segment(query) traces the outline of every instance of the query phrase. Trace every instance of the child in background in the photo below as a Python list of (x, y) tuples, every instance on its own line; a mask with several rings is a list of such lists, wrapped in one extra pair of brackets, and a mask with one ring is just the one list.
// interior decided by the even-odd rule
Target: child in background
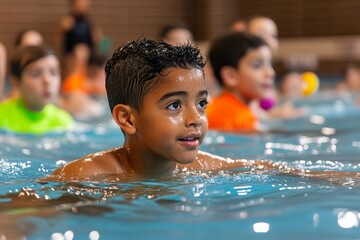
[(158, 42), (143, 38), (127, 43), (116, 51), (106, 65), (106, 88), (110, 107), (114, 119), (121, 129), (125, 137), (123, 146), (89, 155), (69, 163), (55, 170), (52, 175), (45, 177), (40, 181), (114, 181), (135, 180), (147, 178), (156, 178), (173, 177), (187, 171), (195, 172), (216, 171), (237, 168), (246, 168), (250, 171), (255, 170), (276, 170), (280, 173), (334, 180), (334, 177), (350, 177), (359, 179), (359, 174), (354, 172), (314, 172), (307, 170), (293, 169), (283, 164), (266, 161), (233, 160), (220, 157), (198, 151), (207, 131), (206, 107), (208, 94), (206, 89), (203, 68), (205, 64), (198, 48), (189, 45), (173, 46), (163, 42)]
[(28, 46), (32, 46), (44, 44), (44, 39), (41, 33), (36, 30), (32, 29), (26, 29), (20, 32), (19, 32), (16, 38), (15, 43), (16, 47)]
[(70, 75), (63, 81), (62, 88), (62, 107), (76, 118), (79, 119), (86, 119), (103, 115), (104, 111), (103, 106), (95, 99), (99, 98), (103, 98), (106, 96), (104, 67), (107, 60), (107, 56), (93, 51), (88, 61), (88, 66), (84, 74), (79, 73)]
[(360, 69), (357, 65), (353, 64), (350, 64), (346, 66), (343, 76), (343, 78), (340, 82), (336, 87), (336, 90), (341, 93), (355, 93), (360, 91)]
[[(279, 92), (278, 94), (277, 89), (273, 88), (268, 91), (268, 100), (272, 101), (272, 106), (264, 109), (259, 99), (254, 100), (250, 105), (252, 109), (257, 115), (261, 119), (272, 119), (276, 118), (287, 119), (296, 118), (300, 117), (304, 115), (304, 109), (294, 107), (292, 101), (289, 100), (280, 104), (277, 103)], [(278, 33), (278, 29), (276, 23), (272, 19), (265, 16), (252, 16), (247, 22), (247, 32), (263, 39), (270, 48), (273, 56), (277, 53), (279, 46)]]
[(185, 23), (180, 22), (178, 23), (170, 24), (163, 27), (160, 32), (160, 37), (163, 41), (175, 46), (177, 45), (181, 45), (189, 43), (192, 43), (194, 40), (193, 35), (190, 29)]
[[(44, 44), (44, 39), (40, 32), (34, 29), (24, 29), (18, 33), (15, 39), (15, 47), (18, 48), (28, 46), (33, 46), (40, 45)], [(18, 86), (19, 85), (15, 82), (18, 81), (12, 78), (9, 78), (9, 85), (7, 86), (8, 90), (5, 97), (3, 98), (16, 98), (20, 96)]]
[(64, 54), (65, 66), (65, 72), (64, 77), (76, 73), (83, 72), (86, 68), (86, 64), (91, 51), (95, 50), (100, 42), (103, 38), (103, 34), (100, 28), (92, 20), (90, 16), (91, 0), (69, 0), (70, 6), (70, 12), (60, 20), (57, 37), (56, 39), (58, 50)]
[(18, 48), (11, 60), (11, 73), (14, 78), (20, 93), (20, 97), (10, 99), (0, 103), (0, 128), (6, 130), (18, 133), (22, 133), (41, 134), (57, 130), (64, 130), (69, 129), (72, 124), (72, 118), (68, 113), (60, 109), (53, 104), (57, 99), (60, 83), (60, 66), (57, 58), (51, 49), (44, 46), (27, 46)]
[(223, 89), (223, 92), (212, 100), (208, 106), (207, 113), (210, 129), (234, 132), (254, 132), (262, 129), (258, 121), (258, 118), (248, 105), (251, 101), (268, 97), (268, 95), (274, 87), (274, 70), (271, 63), (272, 59), (271, 51), (267, 44), (260, 38), (247, 33), (237, 32), (232, 32), (217, 39), (211, 44), (209, 52), (209, 58), (216, 78)]
[(250, 18), (247, 22), (247, 31), (251, 34), (259, 37), (263, 39), (268, 45), (274, 54), (275, 53), (276, 53), (278, 49), (279, 45), (278, 36), (278, 31), (276, 23), (271, 19), (267, 17), (263, 16), (255, 16)]
[(302, 94), (303, 88), (303, 84), (304, 84), (301, 78), (301, 73), (298, 71), (292, 71), (290, 70), (285, 73), (282, 78), (280, 84), (280, 90), (281, 98), (292, 100), (300, 99), (301, 98), (305, 96)]
[(241, 32), (243, 32), (247, 30), (247, 22), (243, 19), (237, 19), (237, 20), (231, 23), (230, 27), (230, 31)]
[(89, 58), (86, 71), (84, 74), (79, 73), (77, 74), (73, 74), (65, 78), (62, 84), (62, 93), (67, 94), (74, 92), (79, 92), (91, 95), (99, 95), (104, 96), (106, 95), (105, 82), (105, 74), (104, 70), (105, 64), (107, 60), (107, 56), (96, 52), (92, 52)]

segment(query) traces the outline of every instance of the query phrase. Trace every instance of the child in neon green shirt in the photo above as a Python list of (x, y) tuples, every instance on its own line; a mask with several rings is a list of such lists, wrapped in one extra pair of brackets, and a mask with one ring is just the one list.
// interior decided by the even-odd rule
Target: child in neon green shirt
[(73, 121), (71, 116), (66, 112), (57, 107), (53, 103), (58, 97), (60, 82), (60, 78), (59, 61), (52, 50), (44, 46), (29, 46), (18, 49), (11, 61), (11, 73), (16, 80), (20, 93), (20, 97), (0, 103), (0, 129), (4, 129), (13, 132), (22, 133), (41, 134), (52, 131), (69, 129)]

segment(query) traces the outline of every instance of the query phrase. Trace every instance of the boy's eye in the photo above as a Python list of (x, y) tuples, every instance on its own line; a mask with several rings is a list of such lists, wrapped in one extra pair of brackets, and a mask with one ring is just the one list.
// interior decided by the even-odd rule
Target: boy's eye
[(37, 77), (41, 76), (41, 71), (39, 70), (32, 70), (34, 71), (30, 71), (28, 72), (29, 76), (33, 77), (34, 78), (39, 78)]
[(208, 105), (208, 101), (205, 99), (203, 100), (201, 100), (198, 105), (199, 105), (200, 108), (204, 108), (205, 110), (207, 103)]
[(252, 66), (255, 68), (261, 68), (263, 64), (261, 61), (256, 61), (252, 63)]
[(168, 106), (166, 107), (171, 110), (176, 110), (180, 109), (181, 106), (179, 102), (174, 102)]
[(52, 76), (57, 76), (59, 73), (58, 69), (52, 68), (53, 69), (49, 69), (51, 70), (49, 71)]

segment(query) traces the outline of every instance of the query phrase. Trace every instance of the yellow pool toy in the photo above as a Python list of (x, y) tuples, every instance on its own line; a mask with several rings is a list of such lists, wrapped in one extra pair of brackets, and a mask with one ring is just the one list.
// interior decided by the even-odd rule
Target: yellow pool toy
[(319, 87), (320, 82), (318, 76), (314, 73), (309, 71), (301, 74), (301, 78), (303, 82), (302, 93), (304, 96), (308, 96), (312, 95), (316, 93)]

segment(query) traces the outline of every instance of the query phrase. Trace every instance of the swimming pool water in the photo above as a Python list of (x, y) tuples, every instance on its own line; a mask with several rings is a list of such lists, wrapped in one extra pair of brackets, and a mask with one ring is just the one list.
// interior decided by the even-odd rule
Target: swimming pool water
[[(79, 123), (75, 131), (67, 133), (60, 133), (43, 136), (23, 136), (6, 133), (0, 134), (0, 165), (1, 169), (0, 202), (0, 232), (10, 239), (16, 239), (25, 236), (30, 239), (218, 239), (360, 239), (359, 223), (360, 217), (360, 183), (356, 181), (351, 185), (340, 185), (329, 181), (273, 174), (242, 174), (239, 169), (217, 174), (199, 174), (185, 173), (174, 179), (161, 181), (149, 180), (141, 182), (107, 183), (38, 183), (36, 179), (48, 174), (60, 165), (89, 153), (121, 145), (123, 141), (122, 133), (108, 116), (104, 120), (93, 123)], [(232, 135), (209, 131), (201, 150), (232, 158), (265, 159), (290, 163), (294, 166), (309, 169), (347, 171), (360, 172), (360, 110), (348, 98), (329, 98), (323, 95), (297, 103), (308, 108), (308, 115), (300, 119), (267, 122), (272, 127), (283, 130), (274, 133), (247, 135)], [(341, 179), (346, 183), (352, 179)]]

